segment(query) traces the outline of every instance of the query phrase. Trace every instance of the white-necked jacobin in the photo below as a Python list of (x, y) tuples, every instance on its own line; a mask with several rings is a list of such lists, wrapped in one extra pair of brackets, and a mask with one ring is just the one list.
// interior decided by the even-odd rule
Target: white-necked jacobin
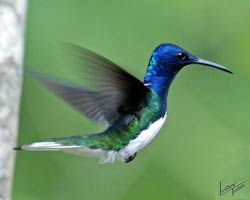
[(223, 66), (197, 57), (189, 53), (183, 49), (173, 44), (165, 43), (158, 46), (153, 52), (150, 59), (144, 81), (142, 82), (114, 63), (107, 59), (88, 50), (73, 44), (69, 45), (76, 57), (82, 64), (82, 66), (92, 71), (97, 90), (93, 90), (78, 86), (67, 84), (37, 73), (32, 74), (49, 89), (86, 116), (101, 123), (108, 125), (108, 128), (103, 132), (95, 134), (86, 134), (68, 137), (58, 138), (46, 141), (23, 145), (15, 148), (16, 150), (47, 151), (55, 151), (59, 150), (80, 155), (100, 157), (100, 163), (112, 163), (118, 160), (129, 162), (134, 159), (138, 151), (147, 145), (156, 135), (159, 132), (165, 121), (167, 116), (167, 97), (170, 86), (177, 73), (185, 66), (192, 64), (198, 64), (210, 66), (227, 72), (232, 73), (229, 69)]

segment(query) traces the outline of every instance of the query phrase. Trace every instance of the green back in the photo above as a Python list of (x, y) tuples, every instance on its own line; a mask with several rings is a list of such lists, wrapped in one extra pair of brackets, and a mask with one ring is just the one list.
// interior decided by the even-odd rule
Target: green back
[[(151, 91), (146, 104), (147, 105), (142, 111), (139, 116), (133, 115), (129, 120), (129, 122), (125, 124), (118, 121), (116, 124), (123, 124), (118, 126), (115, 125), (110, 127), (102, 133), (96, 134), (92, 134), (76, 136), (64, 138), (57, 140), (58, 143), (66, 145), (77, 145), (86, 146), (90, 148), (98, 149), (100, 148), (106, 150), (114, 150), (118, 151), (128, 144), (130, 140), (135, 139), (141, 132), (149, 127), (149, 125), (161, 117), (165, 114), (166, 103), (164, 99), (160, 98), (154, 91)], [(123, 119), (119, 119), (120, 121), (124, 121), (124, 117)]]

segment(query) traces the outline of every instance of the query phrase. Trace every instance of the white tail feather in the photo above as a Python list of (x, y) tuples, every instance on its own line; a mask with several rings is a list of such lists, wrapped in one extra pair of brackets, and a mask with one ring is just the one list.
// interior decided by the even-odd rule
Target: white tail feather
[(54, 142), (38, 142), (36, 143), (29, 144), (23, 145), (21, 146), (21, 150), (34, 151), (54, 151), (66, 149), (79, 148), (79, 146), (73, 145), (64, 145)]

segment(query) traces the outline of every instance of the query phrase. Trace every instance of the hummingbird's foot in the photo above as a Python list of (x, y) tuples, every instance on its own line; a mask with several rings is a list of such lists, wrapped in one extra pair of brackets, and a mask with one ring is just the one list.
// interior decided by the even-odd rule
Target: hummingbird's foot
[(127, 158), (126, 158), (124, 162), (127, 163), (128, 163), (133, 160), (134, 160), (135, 156), (136, 158), (137, 153), (138, 152), (135, 153)]

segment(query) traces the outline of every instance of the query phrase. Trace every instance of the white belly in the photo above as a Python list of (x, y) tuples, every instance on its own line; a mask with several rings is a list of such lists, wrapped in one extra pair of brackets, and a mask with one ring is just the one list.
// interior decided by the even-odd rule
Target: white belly
[(153, 140), (162, 127), (166, 119), (167, 115), (166, 113), (165, 116), (159, 119), (153, 123), (145, 130), (141, 132), (138, 136), (138, 137), (133, 140), (130, 141), (128, 145), (127, 145), (117, 153), (120, 154), (120, 160), (125, 160), (123, 159), (127, 158), (137, 152), (143, 148)]
[(124, 161), (126, 159), (143, 148), (152, 141), (157, 134), (160, 130), (166, 120), (167, 114), (165, 114), (165, 116), (159, 119), (153, 123), (145, 130), (140, 133), (137, 138), (134, 139), (129, 142), (125, 147), (118, 151), (112, 150), (104, 151), (106, 150), (96, 149), (90, 149), (86, 147), (79, 148), (73, 149), (68, 149), (64, 150), (64, 151), (81, 155), (90, 156), (95, 156), (100, 157), (100, 163), (112, 163), (118, 160)]

